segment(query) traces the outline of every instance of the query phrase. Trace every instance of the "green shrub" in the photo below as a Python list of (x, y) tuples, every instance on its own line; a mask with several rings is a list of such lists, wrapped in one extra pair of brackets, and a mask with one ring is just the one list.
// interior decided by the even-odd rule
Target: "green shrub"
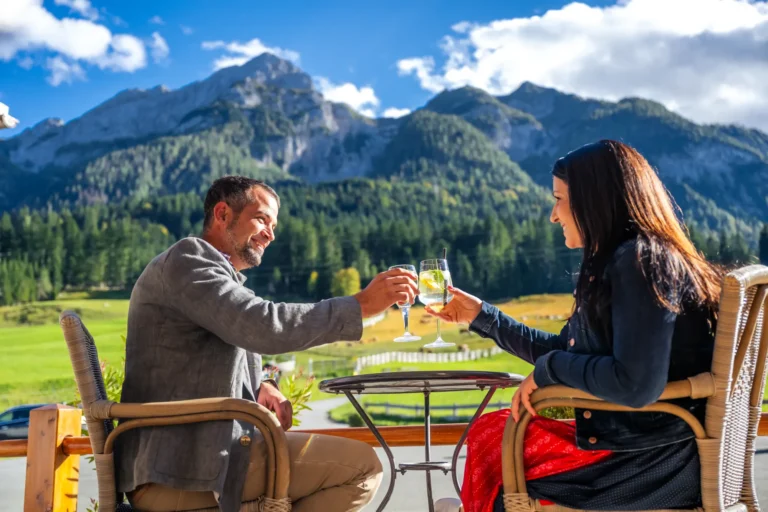
[(575, 412), (573, 408), (569, 407), (562, 406), (560, 407), (553, 407), (549, 408), (539, 411), (539, 415), (543, 417), (554, 419), (575, 419)]
[(348, 415), (345, 421), (350, 427), (361, 427), (365, 425), (361, 417), (355, 412)]

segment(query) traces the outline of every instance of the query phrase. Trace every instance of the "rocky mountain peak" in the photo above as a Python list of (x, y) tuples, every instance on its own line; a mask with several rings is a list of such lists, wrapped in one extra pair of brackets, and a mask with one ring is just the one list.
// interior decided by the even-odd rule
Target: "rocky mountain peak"
[[(255, 85), (295, 90), (312, 90), (312, 78), (290, 62), (265, 52), (242, 65), (221, 69), (206, 79), (191, 83), (177, 90), (171, 90), (161, 85), (148, 89), (130, 89), (122, 91), (78, 118), (66, 124), (48, 125), (46, 121), (12, 139), (14, 148), (11, 153), (11, 160), (30, 171), (37, 171), (50, 165), (69, 166), (85, 159), (96, 157), (101, 147), (111, 143), (126, 142), (175, 133), (183, 119), (193, 111), (208, 107), (220, 100), (232, 101), (233, 89), (245, 83)], [(248, 97), (249, 106), (260, 103), (250, 93)]]
[(217, 85), (227, 90), (237, 83), (245, 80), (250, 79), (262, 84), (278, 87), (297, 89), (312, 89), (312, 78), (291, 62), (280, 58), (270, 53), (264, 53), (239, 66), (234, 66), (221, 69), (208, 78), (204, 82)]

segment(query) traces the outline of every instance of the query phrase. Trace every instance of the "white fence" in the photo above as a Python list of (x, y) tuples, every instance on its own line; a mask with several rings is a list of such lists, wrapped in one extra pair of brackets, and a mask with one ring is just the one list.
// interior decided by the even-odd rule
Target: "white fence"
[(356, 360), (355, 370), (356, 374), (366, 367), (394, 363), (446, 363), (472, 361), (491, 357), (502, 353), (504, 351), (497, 347), (486, 349), (480, 349), (462, 352), (420, 353), (422, 352), (392, 352), (373, 354), (361, 357)]
[(362, 326), (365, 328), (372, 326), (378, 323), (383, 320), (386, 316), (386, 312), (383, 312), (375, 316), (367, 318), (362, 320)]

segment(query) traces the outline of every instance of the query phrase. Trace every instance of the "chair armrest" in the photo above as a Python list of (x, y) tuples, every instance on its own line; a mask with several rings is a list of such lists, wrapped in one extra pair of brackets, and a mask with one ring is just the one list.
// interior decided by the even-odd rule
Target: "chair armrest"
[[(666, 385), (657, 401), (665, 401), (675, 399), (691, 397), (692, 398), (707, 398), (715, 395), (715, 386), (714, 379), (711, 373), (705, 372), (683, 380), (671, 382)], [(532, 394), (532, 400), (545, 400), (555, 398), (568, 398), (590, 400), (603, 402), (603, 400), (589, 393), (563, 385), (553, 385), (538, 389)]]
[(125, 420), (110, 433), (104, 445), (104, 454), (111, 456), (116, 438), (126, 431), (140, 428), (201, 423), (211, 421), (238, 420), (252, 424), (261, 433), (267, 448), (267, 470), (266, 496), (271, 499), (283, 499), (287, 497), (290, 469), (290, 462), (285, 434), (275, 415), (261, 405), (248, 400), (224, 397), (165, 402), (143, 403), (117, 403), (107, 400), (100, 400), (90, 404), (90, 413), (94, 419), (120, 419)]
[(243, 399), (224, 397), (209, 398), (164, 402), (136, 403), (119, 403), (106, 400), (100, 400), (90, 404), (90, 414), (95, 419), (130, 419), (163, 417), (167, 418), (177, 416), (215, 412), (244, 412), (242, 413), (274, 416), (269, 410), (257, 403)]

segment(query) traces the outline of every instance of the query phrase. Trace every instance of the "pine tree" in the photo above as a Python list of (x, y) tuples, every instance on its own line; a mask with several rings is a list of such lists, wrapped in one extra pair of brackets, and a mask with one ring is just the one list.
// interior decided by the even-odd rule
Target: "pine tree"
[(4, 257), (10, 259), (17, 248), (16, 236), (11, 215), (7, 212), (5, 212), (0, 219), (0, 258)]
[(13, 305), (16, 301), (14, 284), (9, 275), (9, 260), (0, 260), (0, 304), (7, 305)]
[(51, 281), (49, 272), (47, 268), (42, 267), (39, 273), (39, 277), (37, 283), (37, 293), (36, 300), (48, 300), (53, 298), (53, 285)]
[(282, 273), (279, 267), (275, 266), (273, 270), (269, 286), (271, 293), (275, 294), (280, 292), (282, 287), (283, 281)]

